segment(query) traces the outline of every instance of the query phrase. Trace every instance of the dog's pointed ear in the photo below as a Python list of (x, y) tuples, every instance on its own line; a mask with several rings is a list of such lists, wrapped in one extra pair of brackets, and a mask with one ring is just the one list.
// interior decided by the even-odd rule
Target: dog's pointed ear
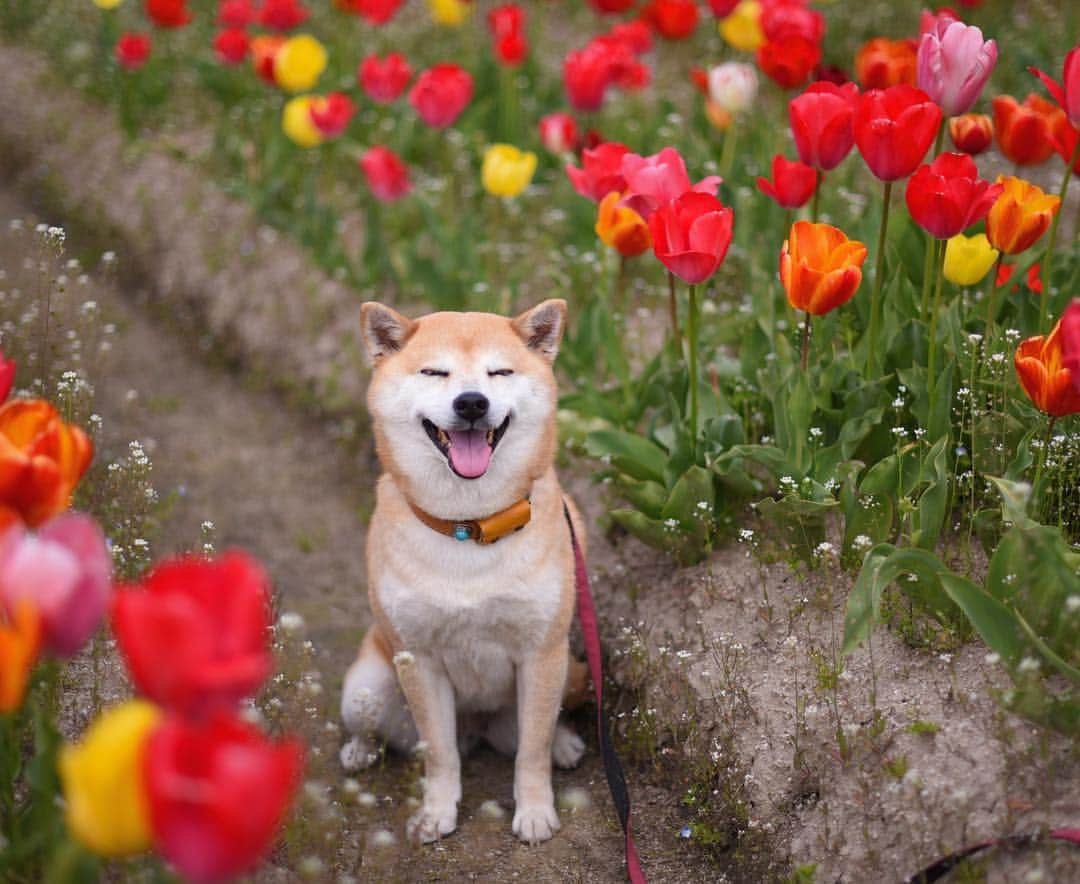
[(550, 363), (556, 358), (565, 327), (567, 308), (566, 300), (558, 299), (549, 299), (521, 314), (512, 320), (512, 325), (515, 331), (523, 340), (528, 348), (533, 350)]
[(415, 321), (410, 320), (383, 304), (369, 301), (364, 303), (361, 308), (361, 328), (363, 341), (370, 360), (374, 363), (383, 357), (390, 355), (400, 350), (411, 335), (415, 327)]

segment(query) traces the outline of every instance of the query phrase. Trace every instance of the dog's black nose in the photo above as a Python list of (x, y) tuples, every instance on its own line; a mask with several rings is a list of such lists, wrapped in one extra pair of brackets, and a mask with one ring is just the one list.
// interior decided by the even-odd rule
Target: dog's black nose
[(453, 409), (460, 418), (470, 421), (475, 421), (486, 415), (489, 408), (489, 401), (485, 395), (479, 392), (469, 391), (458, 395), (453, 402)]

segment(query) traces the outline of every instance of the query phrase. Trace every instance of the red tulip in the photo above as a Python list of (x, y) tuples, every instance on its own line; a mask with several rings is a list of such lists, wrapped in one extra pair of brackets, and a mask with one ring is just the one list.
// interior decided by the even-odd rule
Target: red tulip
[(619, 142), (605, 142), (592, 149), (585, 149), (582, 154), (582, 169), (569, 164), (566, 167), (566, 172), (576, 192), (597, 203), (612, 191), (624, 191), (628, 185), (621, 170), (622, 158), (629, 153), (629, 148)]
[(815, 83), (822, 82), (833, 84), (839, 86), (843, 86), (851, 82), (849, 74), (844, 68), (835, 65), (819, 64), (813, 72), (812, 79)]
[(641, 19), (636, 19), (631, 21), (615, 24), (608, 31), (606, 37), (612, 40), (624, 43), (636, 55), (641, 55), (651, 50), (653, 45), (652, 32), (647, 23)]
[(377, 200), (388, 203), (398, 200), (410, 192), (411, 186), (407, 167), (393, 151), (379, 144), (368, 149), (359, 160), (359, 164), (365, 176), (368, 186)]
[(738, 5), (741, 0), (709, 0), (711, 10), (716, 18), (725, 18), (731, 14)]
[(336, 4), (345, 11), (359, 15), (372, 24), (378, 26), (386, 23), (394, 17), (402, 4), (403, 0), (336, 0)]
[(967, 154), (943, 153), (930, 164), (920, 166), (908, 182), (906, 190), (906, 201), (912, 219), (937, 239), (949, 239), (985, 217), (1004, 187), (979, 179), (976, 164)]
[(241, 29), (246, 28), (257, 19), (257, 11), (252, 0), (220, 0), (218, 10), (218, 23), (225, 28), (234, 28)]
[(652, 0), (641, 12), (641, 18), (662, 36), (671, 40), (680, 40), (689, 37), (697, 27), (699, 16), (697, 4), (692, 0)]
[(259, 21), (266, 28), (281, 32), (289, 31), (297, 27), (308, 18), (309, 12), (299, 0), (263, 0), (259, 14)]
[(271, 741), (253, 726), (233, 716), (218, 715), (203, 723), (169, 716), (153, 729), (144, 748), (143, 772), (155, 849), (188, 880), (200, 884), (230, 880), (250, 870), (269, 853), (302, 776), (304, 749), (298, 739)]
[(576, 150), (578, 142), (578, 132), (576, 120), (572, 115), (564, 112), (557, 112), (543, 116), (539, 123), (539, 135), (542, 145), (549, 151), (556, 154), (560, 154)]
[(114, 50), (116, 59), (119, 65), (127, 70), (136, 70), (142, 67), (148, 60), (151, 54), (152, 44), (150, 35), (141, 33), (124, 33), (118, 39)]
[(355, 113), (356, 107), (351, 98), (340, 92), (335, 92), (322, 97), (317, 97), (312, 101), (309, 111), (312, 122), (323, 137), (328, 139), (340, 136), (344, 132)]
[(1073, 126), (1080, 127), (1080, 44), (1071, 50), (1066, 56), (1063, 67), (1063, 78), (1060, 84), (1042, 71), (1029, 66), (1029, 71), (1039, 77), (1046, 86), (1052, 96), (1065, 112)]
[(626, 191), (622, 204), (634, 210), (647, 222), (654, 211), (688, 191), (693, 191), (714, 196), (722, 179), (718, 176), (708, 176), (695, 184), (691, 184), (683, 158), (674, 147), (666, 147), (656, 154), (646, 157), (629, 152), (622, 157), (620, 170), (626, 181)]
[(906, 85), (897, 85), (884, 90), (872, 90), (861, 97), (855, 113), (853, 124), (856, 145), (875, 176), (884, 181), (893, 181), (908, 176), (917, 168), (933, 142), (941, 122), (942, 111), (922, 90)]
[(1030, 93), (1021, 105), (1012, 96), (995, 96), (992, 101), (995, 133), (1001, 152), (1015, 165), (1034, 165), (1044, 162), (1056, 150), (1053, 136), (1059, 119), (1064, 117), (1064, 112), (1049, 101)]
[(216, 708), (227, 707), (255, 694), (271, 671), (272, 661), (268, 646), (270, 603), (267, 577), (257, 562), (238, 550), (211, 561), (192, 558), (176, 559), (159, 564), (138, 584), (117, 590), (113, 610), (113, 630), (136, 688), (154, 702), (185, 715), (204, 714)]
[(192, 12), (186, 7), (187, 0), (145, 0), (145, 10), (146, 14), (156, 26), (164, 28), (178, 28), (186, 25), (192, 20)]
[(473, 80), (470, 74), (456, 64), (445, 63), (435, 65), (421, 73), (409, 93), (409, 101), (427, 125), (437, 128), (444, 128), (453, 124), (471, 100), (473, 93)]
[[(1025, 279), (1025, 285), (1032, 293), (1041, 294), (1043, 290), (1041, 278), (1041, 263), (1037, 262), (1029, 266)], [(995, 281), (995, 288), (1001, 289), (1010, 281), (1016, 269), (1016, 265), (1007, 263), (999, 263)], [(1018, 284), (1014, 284), (1010, 290), (1011, 294), (1017, 292), (1019, 288)]]
[(854, 143), (853, 119), (859, 96), (858, 88), (852, 82), (840, 86), (824, 82), (816, 82), (789, 103), (789, 117), (794, 138), (801, 161), (825, 171), (835, 168), (850, 151)]
[(626, 40), (610, 36), (593, 38), (584, 48), (568, 53), (564, 61), (563, 73), (565, 90), (572, 106), (579, 111), (595, 111), (601, 107), (609, 87), (616, 86), (626, 89), (640, 88), (649, 82), (649, 69), (639, 62), (634, 50)]
[(412, 77), (412, 70), (402, 53), (392, 52), (381, 59), (374, 53), (368, 56), (361, 62), (357, 73), (358, 81), (367, 96), (376, 103), (385, 104), (394, 102), (404, 91)]
[(917, 46), (914, 40), (908, 39), (895, 41), (884, 38), (876, 38), (869, 41), (861, 47), (856, 56), (855, 65), (856, 76), (864, 89), (884, 89), (897, 85), (915, 85), (917, 73)]
[(528, 44), (525, 29), (526, 17), (524, 7), (514, 3), (508, 3), (495, 8), (490, 11), (487, 18), (488, 26), (492, 33), (494, 42), (494, 51), (497, 61), (504, 66), (518, 66), (527, 58)]
[(825, 34), (825, 16), (819, 11), (810, 9), (799, 0), (782, 0), (762, 5), (760, 23), (767, 42), (779, 42), (790, 36), (798, 36), (817, 44), (821, 43)]
[(598, 12), (603, 14), (624, 12), (635, 4), (638, 0), (589, 0), (591, 6)]
[(1070, 371), (1073, 385), (1076, 392), (1080, 395), (1080, 300), (1074, 299), (1065, 311), (1060, 322), (1062, 349), (1062, 365)]
[(13, 360), (6, 360), (1, 349), (0, 351), (0, 403), (3, 403), (7, 398), (13, 385), (16, 373), (16, 362)]
[(244, 30), (236, 28), (229, 28), (219, 32), (215, 37), (212, 45), (217, 57), (222, 63), (231, 65), (241, 63), (246, 57), (250, 48), (250, 39)]
[(256, 35), (251, 41), (250, 45), (253, 67), (259, 77), (266, 82), (272, 85), (276, 85), (276, 80), (274, 74), (274, 62), (276, 55), (285, 42), (287, 38), (281, 35), (264, 35)]
[(803, 85), (821, 58), (821, 49), (818, 43), (798, 35), (791, 35), (776, 41), (768, 41), (758, 49), (756, 59), (761, 70), (782, 88), (791, 89)]
[(715, 196), (700, 192), (687, 192), (654, 211), (648, 221), (654, 252), (667, 269), (686, 282), (693, 284), (702, 282), (714, 273), (723, 261), (732, 237), (733, 223), (733, 210), (723, 206)]
[(1080, 138), (1080, 131), (1070, 123), (1063, 113), (1058, 117), (1050, 138), (1057, 152), (1067, 165), (1076, 156), (1076, 161), (1073, 167), (1073, 174), (1080, 174), (1080, 156), (1076, 155), (1076, 150), (1077, 143)]
[(773, 182), (761, 176), (756, 182), (759, 189), (781, 206), (787, 208), (800, 208), (809, 201), (817, 185), (817, 168), (797, 161), (790, 161), (777, 153), (772, 162)]
[(949, 118), (948, 123), (949, 133), (952, 141), (957, 150), (970, 155), (977, 155), (988, 149), (993, 139), (993, 125), (990, 117), (982, 114), (969, 113)]

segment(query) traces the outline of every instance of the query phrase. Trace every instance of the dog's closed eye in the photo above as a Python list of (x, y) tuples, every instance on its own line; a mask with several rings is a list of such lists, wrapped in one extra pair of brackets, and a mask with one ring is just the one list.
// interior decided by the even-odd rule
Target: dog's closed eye
[(489, 377), (504, 377), (509, 376), (514, 374), (514, 370), (507, 368), (502, 369), (494, 370), (489, 370), (487, 373)]
[(419, 373), (424, 376), (433, 377), (447, 377), (450, 375), (448, 371), (431, 368), (422, 368)]

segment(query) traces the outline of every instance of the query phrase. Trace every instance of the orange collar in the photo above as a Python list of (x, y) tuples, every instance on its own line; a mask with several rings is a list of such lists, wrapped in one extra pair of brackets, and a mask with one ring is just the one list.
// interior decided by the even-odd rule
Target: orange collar
[(531, 506), (528, 498), (523, 498), (509, 507), (486, 518), (474, 520), (447, 520), (438, 518), (424, 511), (409, 501), (410, 507), (419, 520), (436, 532), (460, 541), (472, 540), (481, 545), (489, 545), (522, 528), (531, 520)]

